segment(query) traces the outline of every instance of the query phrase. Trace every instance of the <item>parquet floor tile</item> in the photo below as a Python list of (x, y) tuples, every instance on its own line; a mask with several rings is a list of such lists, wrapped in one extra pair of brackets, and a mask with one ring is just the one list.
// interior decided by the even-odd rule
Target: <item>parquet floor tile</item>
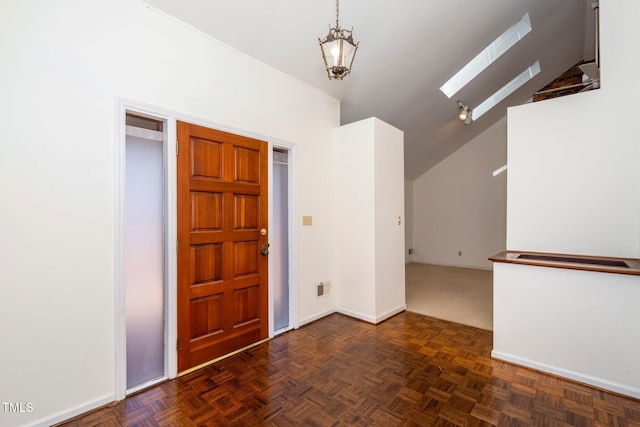
[(491, 359), (492, 332), (405, 312), (376, 326), (335, 314), (195, 372), (137, 394), (110, 407), (106, 407), (70, 421), (65, 426), (253, 426), (262, 425), (285, 426), (486, 426), (640, 426), (640, 401), (617, 395), (506, 363)]

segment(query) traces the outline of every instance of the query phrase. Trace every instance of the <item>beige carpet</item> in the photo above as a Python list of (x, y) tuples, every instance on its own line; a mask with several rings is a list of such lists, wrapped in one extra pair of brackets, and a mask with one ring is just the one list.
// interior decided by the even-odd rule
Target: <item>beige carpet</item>
[(437, 318), (489, 330), (493, 329), (493, 275), (491, 271), (453, 267), (449, 267), (415, 263), (408, 263), (406, 267), (406, 294), (407, 310)]

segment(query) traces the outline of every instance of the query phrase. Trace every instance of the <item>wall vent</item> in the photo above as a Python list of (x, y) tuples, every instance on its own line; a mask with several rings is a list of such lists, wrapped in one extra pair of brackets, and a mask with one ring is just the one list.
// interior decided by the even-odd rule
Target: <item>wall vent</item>
[(323, 297), (329, 294), (329, 290), (330, 284), (329, 282), (321, 282), (316, 285), (316, 297), (318, 298)]

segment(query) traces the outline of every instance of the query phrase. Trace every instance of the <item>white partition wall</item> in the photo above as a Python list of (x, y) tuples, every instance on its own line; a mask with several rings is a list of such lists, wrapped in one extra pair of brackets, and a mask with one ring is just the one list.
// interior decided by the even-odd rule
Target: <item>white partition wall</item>
[(404, 136), (403, 132), (377, 119), (372, 119), (374, 126), (374, 168), (375, 202), (374, 206), (375, 226), (375, 323), (379, 322), (397, 313), (406, 309), (405, 288), (405, 259), (404, 255), (405, 243), (404, 180)]
[(334, 285), (338, 311), (369, 322), (377, 323), (405, 309), (404, 242), (404, 186), (403, 133), (375, 117), (340, 127), (334, 131), (335, 168), (334, 181), (335, 222), (336, 226), (335, 269)]
[[(612, 257), (640, 258), (640, 127), (638, 121), (622, 113), (630, 99), (637, 99), (638, 89), (631, 82), (640, 66), (640, 57), (634, 54), (640, 41), (640, 33), (634, 31), (640, 11), (640, 2), (633, 0), (600, 3), (602, 89), (508, 109), (508, 130), (507, 250), (532, 251)], [(638, 339), (640, 288), (640, 277), (496, 263), (494, 267), (494, 356), (503, 359), (640, 398), (640, 347)]]
[(640, 398), (640, 342), (637, 338), (637, 327), (640, 323), (640, 315), (636, 307), (640, 297), (640, 278), (636, 276), (496, 263), (494, 267), (494, 357), (617, 392)]

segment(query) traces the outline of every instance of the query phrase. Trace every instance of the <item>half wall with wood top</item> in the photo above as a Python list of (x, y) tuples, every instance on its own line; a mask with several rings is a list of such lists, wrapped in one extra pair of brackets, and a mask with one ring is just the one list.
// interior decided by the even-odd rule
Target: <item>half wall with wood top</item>
[[(601, 43), (604, 61), (601, 66), (602, 89), (508, 109), (507, 253), (494, 259), (494, 357), (639, 398), (640, 394), (640, 343), (638, 328), (640, 324), (640, 276), (636, 274), (640, 253), (640, 169), (636, 164), (640, 154), (640, 128), (619, 111), (628, 99), (632, 70), (640, 65), (640, 60), (629, 54), (640, 41), (640, 34), (621, 30), (636, 26), (634, 17), (640, 15), (640, 3), (629, 1), (601, 3)], [(593, 265), (593, 259), (600, 259), (611, 265)]]

